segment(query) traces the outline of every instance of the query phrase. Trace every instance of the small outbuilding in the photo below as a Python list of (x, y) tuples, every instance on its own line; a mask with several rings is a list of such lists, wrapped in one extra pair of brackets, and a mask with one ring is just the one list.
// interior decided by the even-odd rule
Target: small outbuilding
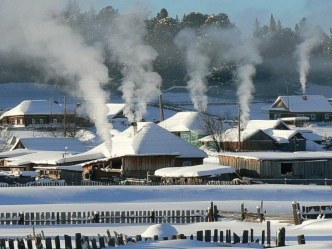
[(285, 178), (310, 179), (315, 178), (319, 179), (330, 178), (332, 177), (332, 152), (307, 152), (245, 152), (231, 153), (231, 152), (219, 154), (219, 163), (222, 165), (226, 165), (233, 166), (241, 176), (244, 176), (260, 178)]

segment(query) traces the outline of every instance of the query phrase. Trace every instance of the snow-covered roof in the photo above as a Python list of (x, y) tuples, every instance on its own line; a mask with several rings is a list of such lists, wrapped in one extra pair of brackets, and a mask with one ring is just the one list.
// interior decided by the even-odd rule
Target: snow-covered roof
[(264, 160), (317, 160), (332, 159), (332, 152), (330, 151), (310, 151), (288, 152), (268, 152), (261, 151), (257, 152), (227, 152), (221, 153), (218, 155), (227, 156), (249, 159)]
[(17, 150), (1, 152), (0, 154), (0, 158), (8, 158), (21, 156), (29, 154), (35, 153), (35, 151), (33, 151), (25, 149), (17, 149)]
[[(238, 128), (233, 128), (226, 130), (222, 135), (222, 141), (225, 142), (238, 142), (239, 134)], [(246, 130), (241, 130), (240, 134), (240, 138), (241, 142), (245, 141), (246, 140), (257, 133), (263, 131), (260, 129), (244, 129)]]
[[(273, 129), (277, 127), (283, 121), (279, 120), (249, 120), (246, 125), (246, 129), (259, 129), (263, 130), (268, 129)], [(287, 127), (286, 124), (285, 126)]]
[(71, 138), (49, 137), (28, 137), (26, 138), (18, 138), (16, 142), (12, 147), (11, 150), (13, 150), (17, 145), (17, 144), (21, 142), (25, 148), (29, 150), (48, 151), (60, 151), (64, 152), (66, 149), (66, 152), (85, 152), (86, 150), (85, 146), (77, 139), (75, 138)]
[(111, 119), (118, 114), (125, 108), (126, 104), (124, 103), (107, 103), (106, 105), (109, 111), (107, 116), (108, 116), (109, 119)]
[(304, 95), (306, 96), (298, 95), (295, 95), (291, 96), (279, 96), (275, 102), (271, 105), (270, 110), (280, 109), (281, 108), (275, 105), (281, 101), (282, 101), (288, 110), (292, 112), (332, 112), (332, 107), (328, 100), (328, 99), (321, 95)]
[(274, 139), (276, 142), (281, 143), (289, 143), (289, 140), (299, 132), (296, 130), (282, 130), (268, 129), (263, 131), (265, 133)]
[(139, 122), (137, 125), (137, 133), (134, 135), (134, 129), (132, 126), (121, 133), (114, 135), (112, 138), (111, 155), (105, 143), (103, 143), (88, 151), (80, 154), (72, 155), (67, 156), (65, 159), (61, 158), (56, 162), (60, 164), (65, 160), (66, 163), (71, 162), (94, 160), (99, 160), (103, 158), (118, 157), (136, 155), (134, 156), (157, 155), (174, 155), (183, 158), (204, 158), (208, 155), (203, 151), (157, 125), (151, 122)]
[(211, 176), (218, 176), (218, 175), (234, 173), (235, 169), (232, 167), (228, 166), (224, 166), (213, 164), (204, 164), (200, 165), (183, 167), (169, 167), (156, 170), (154, 174), (155, 176), (166, 177), (192, 177)]
[(0, 119), (10, 116), (30, 115), (45, 114), (63, 114), (64, 110), (63, 106), (59, 104), (57, 104), (49, 100), (25, 100), (15, 107), (7, 111), (0, 116)]
[(121, 134), (113, 137), (112, 152), (112, 157), (128, 155), (177, 155), (184, 158), (202, 158), (207, 157), (207, 154), (195, 146), (194, 146), (159, 126), (151, 122), (139, 122), (137, 128), (137, 132), (134, 136), (134, 128), (130, 127)]
[(171, 132), (179, 132), (192, 131), (196, 133), (202, 133), (202, 125), (203, 121), (201, 115), (197, 112), (189, 111), (187, 112), (179, 112), (177, 113), (171, 117), (159, 123), (158, 125)]
[(63, 158), (64, 156), (64, 152), (57, 152), (51, 151), (53, 152), (47, 151), (40, 151), (35, 153), (21, 156), (15, 157), (9, 159), (7, 165), (10, 166), (17, 166), (31, 164), (45, 164), (56, 165), (59, 158)]
[(315, 141), (323, 141), (323, 137), (322, 136), (317, 134), (310, 130), (311, 131), (305, 130), (299, 130), (299, 131), (306, 140)]

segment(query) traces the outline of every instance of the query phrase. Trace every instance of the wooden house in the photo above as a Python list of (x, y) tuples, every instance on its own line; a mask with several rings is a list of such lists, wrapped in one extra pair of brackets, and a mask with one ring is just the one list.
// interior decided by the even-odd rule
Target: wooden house
[(4, 126), (8, 126), (14, 128), (29, 128), (38, 129), (42, 128), (53, 129), (60, 128), (64, 127), (65, 120), (67, 129), (77, 126), (87, 127), (91, 126), (91, 122), (86, 117), (78, 115), (80, 109), (76, 109), (81, 105), (66, 105), (66, 109), (64, 106), (53, 100), (26, 100), (23, 101), (15, 107), (3, 113), (0, 117), (0, 124)]
[[(94, 170), (109, 172), (119, 176), (138, 178), (146, 178), (148, 174), (153, 174), (155, 170), (167, 167), (186, 166), (202, 164), (203, 160), (207, 155), (206, 153), (155, 124), (150, 122), (140, 122), (137, 127), (131, 127), (112, 138), (112, 148), (110, 154), (104, 158), (99, 159), (91, 162), (89, 170), (92, 177)], [(94, 149), (108, 155), (107, 147), (104, 143)]]
[(323, 179), (332, 177), (332, 152), (242, 152), (234, 153), (227, 152), (219, 154), (219, 163), (222, 165), (226, 165), (233, 166), (241, 176), (244, 176), (260, 178), (288, 178), (307, 179), (318, 178)]
[(179, 112), (167, 119), (159, 123), (158, 125), (172, 133), (178, 136), (184, 140), (194, 145), (198, 146), (202, 144), (199, 140), (207, 135), (204, 129), (204, 120), (200, 113), (192, 111), (186, 111), (184, 112)]
[[(291, 151), (289, 152), (298, 151), (302, 151), (306, 150), (306, 140), (298, 130), (292, 130), (280, 120), (250, 120), (246, 125), (239, 130), (238, 128), (232, 128), (227, 130), (219, 136), (219, 141), (223, 150), (228, 151)], [(204, 138), (200, 141), (210, 141)]]
[(309, 118), (309, 122), (327, 122), (332, 121), (332, 107), (328, 99), (323, 96), (319, 95), (305, 95), (303, 96), (300, 95), (296, 96), (279, 96), (276, 100), (271, 106), (268, 110), (269, 115), (269, 119), (275, 119), (291, 117), (305, 117)]

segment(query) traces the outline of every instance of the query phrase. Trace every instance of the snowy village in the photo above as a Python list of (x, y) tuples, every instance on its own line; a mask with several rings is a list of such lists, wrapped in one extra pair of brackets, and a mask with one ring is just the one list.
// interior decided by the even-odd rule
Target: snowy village
[[(332, 4), (301, 0), (297, 4), (281, 6), (272, 0), (239, 1), (231, 4), (224, 0), (166, 2), (155, 0), (137, 2), (131, 1), (28, 1), (0, 1), (0, 32), (3, 38), (0, 47), (0, 249), (97, 249), (118, 247), (141, 248), (274, 248), (278, 247), (332, 249), (332, 45), (330, 9)], [(294, 11), (295, 22), (289, 16), (289, 7)]]

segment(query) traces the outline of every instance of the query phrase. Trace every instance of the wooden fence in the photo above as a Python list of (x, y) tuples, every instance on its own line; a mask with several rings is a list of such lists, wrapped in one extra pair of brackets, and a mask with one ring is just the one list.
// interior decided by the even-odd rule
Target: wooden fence
[(42, 212), (0, 213), (0, 224), (7, 225), (44, 225), (67, 224), (77, 224), (100, 223), (138, 223), (142, 224), (155, 223), (191, 223), (207, 221), (207, 210), (157, 210), (155, 211), (98, 211), (76, 212)]
[(81, 181), (80, 184), (68, 184), (63, 180), (56, 181), (40, 182), (30, 182), (26, 184), (21, 184), (15, 183), (17, 184), (0, 183), (0, 188), (3, 187), (25, 187), (48, 186), (122, 186), (126, 185), (139, 186), (154, 186), (177, 185), (238, 185), (241, 183), (238, 181), (210, 181), (207, 183), (198, 183), (194, 184), (186, 183), (181, 184), (175, 183), (162, 183), (146, 181), (147, 180), (142, 179), (141, 181), (132, 181), (134, 182), (129, 181), (111, 182), (89, 181)]
[(314, 206), (302, 206), (301, 213), (301, 214), (304, 219), (308, 219), (327, 218), (332, 218), (332, 205), (316, 205)]
[[(242, 243), (247, 245), (250, 243), (255, 243), (260, 244), (264, 247), (271, 247), (273, 241), (277, 247), (285, 246), (286, 234), (285, 228), (280, 228), (274, 242), (271, 237), (271, 225), (268, 220), (266, 230), (262, 230), (260, 234), (254, 236), (254, 229), (243, 230), (242, 237), (228, 229), (225, 231), (216, 229), (212, 230), (202, 230), (196, 231), (195, 235), (186, 236), (183, 234), (176, 234), (159, 238), (157, 234), (150, 238), (144, 238), (140, 235), (132, 236), (128, 236), (123, 234), (119, 234), (114, 231), (114, 236), (112, 236), (109, 230), (106, 231), (106, 235), (101, 236), (99, 233), (98, 236), (94, 237), (85, 236), (80, 233), (75, 233), (74, 237), (69, 235), (50, 237), (44, 235), (44, 233), (32, 236), (28, 236), (25, 238), (0, 238), (0, 248), (19, 249), (39, 249), (43, 248), (48, 249), (64, 249), (80, 249), (84, 248), (99, 249), (109, 247), (119, 247), (123, 245), (130, 246), (131, 243), (149, 243), (150, 241), (163, 240), (187, 240), (185, 239), (195, 240), (208, 243), (218, 243), (217, 247), (231, 247), (231, 244), (235, 244)], [(305, 244), (305, 240), (304, 235), (298, 235), (298, 244)]]
[(161, 223), (177, 223), (181, 224), (211, 221), (216, 221), (224, 219), (234, 219), (242, 221), (261, 222), (265, 220), (271, 220), (275, 219), (285, 221), (291, 223), (296, 223), (296, 219), (300, 219), (296, 216), (290, 213), (271, 213), (263, 212), (263, 201), (257, 210), (251, 211), (246, 209), (243, 202), (241, 205), (241, 211), (224, 211), (219, 209), (211, 201), (209, 208), (204, 210), (200, 209), (192, 210), (160, 210), (138, 211), (117, 211), (101, 210), (73, 212), (18, 212), (12, 212), (0, 213), (0, 224), (5, 225), (31, 225), (35, 226), (42, 225), (69, 224), (109, 223), (123, 223), (127, 224), (134, 223), (140, 224)]

